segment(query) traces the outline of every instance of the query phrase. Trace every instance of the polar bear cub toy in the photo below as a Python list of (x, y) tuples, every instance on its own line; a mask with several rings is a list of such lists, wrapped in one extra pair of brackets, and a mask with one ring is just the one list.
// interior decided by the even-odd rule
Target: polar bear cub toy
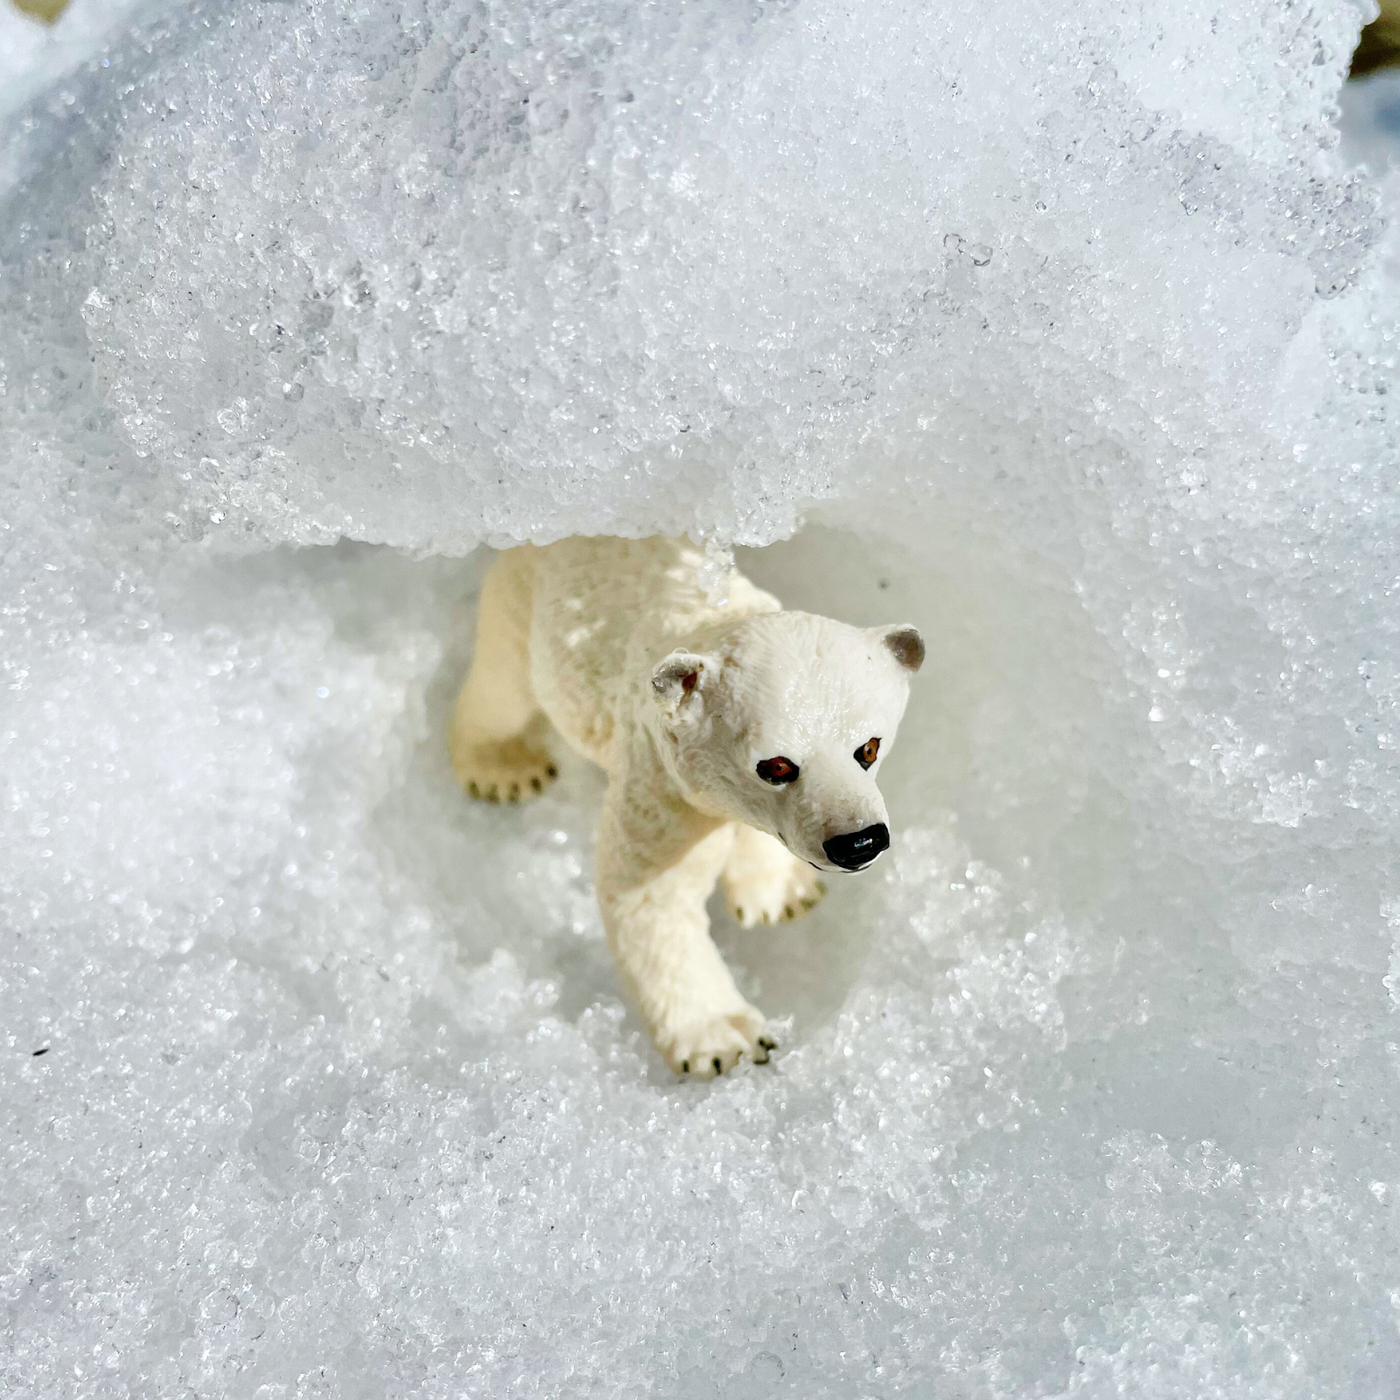
[(864, 870), (890, 845), (886, 809), (875, 781), (905, 709), (910, 679), (924, 658), (923, 642), (911, 626), (857, 628), (821, 616), (789, 611), (733, 570), (724, 602), (712, 603), (703, 582), (704, 555), (686, 541), (598, 537), (510, 549), (495, 560), (482, 586), (474, 661), (456, 703), (449, 740), (455, 772), (471, 795), (491, 802), (528, 800), (557, 775), (547, 743), (548, 724), (610, 776), (597, 841), (597, 891), (608, 942), (623, 982), (672, 1070), (704, 1078), (723, 1072), (745, 1054), (762, 1063), (774, 1047), (761, 1012), (742, 997), (709, 935), (706, 901), (718, 878), (734, 917), (745, 927), (791, 919), (813, 907), (824, 892), (821, 874)]

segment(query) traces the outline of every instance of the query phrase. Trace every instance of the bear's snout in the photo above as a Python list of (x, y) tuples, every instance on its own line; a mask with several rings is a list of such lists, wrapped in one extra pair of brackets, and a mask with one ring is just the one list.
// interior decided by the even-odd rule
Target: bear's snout
[(878, 823), (855, 832), (842, 834), (826, 840), (823, 844), (823, 849), (828, 858), (840, 868), (851, 871), (862, 869), (890, 846), (889, 828), (883, 823)]

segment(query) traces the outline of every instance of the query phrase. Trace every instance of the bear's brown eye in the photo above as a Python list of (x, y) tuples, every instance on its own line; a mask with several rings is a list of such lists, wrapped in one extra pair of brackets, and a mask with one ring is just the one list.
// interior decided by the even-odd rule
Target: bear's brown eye
[(864, 769), (869, 769), (873, 764), (878, 756), (881, 738), (873, 737), (855, 751), (854, 756), (858, 764)]
[(796, 781), (800, 773), (799, 766), (785, 757), (779, 756), (769, 759), (760, 761), (756, 767), (757, 774), (767, 782), (774, 785), (783, 785)]

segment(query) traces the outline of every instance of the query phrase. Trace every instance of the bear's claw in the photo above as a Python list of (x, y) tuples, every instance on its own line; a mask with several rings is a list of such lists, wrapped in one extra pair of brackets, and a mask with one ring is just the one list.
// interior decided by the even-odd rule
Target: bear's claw
[(726, 877), (725, 888), (730, 911), (743, 928), (752, 928), (760, 924), (769, 925), (792, 921), (816, 907), (826, 893), (826, 885), (799, 861), (792, 860), (785, 868), (765, 870), (761, 879), (755, 874), (747, 874), (741, 879)]
[(452, 756), (454, 770), (466, 791), (471, 797), (491, 803), (519, 803), (540, 795), (557, 776), (558, 770), (547, 752), (540, 746), (517, 737), (501, 742), (454, 743)]
[(743, 1056), (747, 1055), (757, 1064), (768, 1063), (770, 1051), (776, 1048), (776, 1042), (761, 1033), (766, 1021), (761, 1012), (746, 1004), (741, 1009), (705, 1020), (693, 1021), (668, 1034), (663, 1028), (656, 1036), (657, 1044), (671, 1069), (676, 1073), (702, 1079), (717, 1077), (732, 1069)]

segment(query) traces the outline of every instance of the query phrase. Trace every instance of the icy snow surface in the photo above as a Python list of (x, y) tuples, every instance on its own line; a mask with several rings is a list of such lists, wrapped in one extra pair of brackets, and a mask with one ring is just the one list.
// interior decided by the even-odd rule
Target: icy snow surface
[[(593, 1397), (1392, 1396), (1400, 1382), (1396, 1002), (1400, 1002), (1397, 297), (1396, 182), (1363, 106), (1341, 151), (1334, 105), (1362, 13), (1339, 0), (1041, 4), (371, 0), (169, 5), (78, 0), (51, 33), (0, 8), (0, 465), (4, 959), (0, 985), (0, 1392), (25, 1397)], [(791, 602), (860, 622), (917, 620), (931, 656), (885, 782), (897, 830), (892, 856), (796, 926), (744, 937), (717, 911), (717, 934), (747, 990), (783, 1027), (784, 1054), (709, 1086), (673, 1083), (620, 1003), (590, 891), (590, 843), (601, 779), (576, 761), (545, 801), (511, 813), (466, 802), (445, 765), (443, 713), (470, 651), (481, 542), (668, 530), (739, 544), (744, 565)]]

